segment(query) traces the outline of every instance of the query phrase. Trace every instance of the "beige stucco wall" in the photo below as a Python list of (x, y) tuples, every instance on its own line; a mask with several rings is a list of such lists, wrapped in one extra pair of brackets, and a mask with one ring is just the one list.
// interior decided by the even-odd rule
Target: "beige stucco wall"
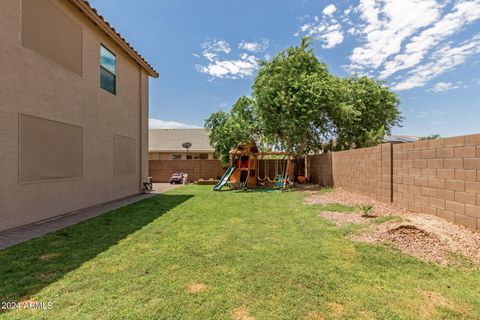
[[(81, 75), (65, 69), (35, 52), (21, 46), (21, 0), (1, 0), (0, 5), (0, 220), (0, 231), (9, 229), (116, 199), (139, 193), (142, 181), (148, 174), (148, 77), (146, 72), (130, 58), (112, 41), (77, 10), (73, 9), (67, 1), (51, 0), (82, 28), (83, 57)], [(83, 177), (79, 179), (30, 183), (19, 183), (18, 149), (19, 113), (40, 117), (83, 127)], [(114, 134), (135, 139), (136, 157), (136, 171), (130, 174), (114, 175)], [(101, 89), (99, 82), (99, 53), (100, 43), (104, 44), (117, 55), (117, 94), (113, 95)]]

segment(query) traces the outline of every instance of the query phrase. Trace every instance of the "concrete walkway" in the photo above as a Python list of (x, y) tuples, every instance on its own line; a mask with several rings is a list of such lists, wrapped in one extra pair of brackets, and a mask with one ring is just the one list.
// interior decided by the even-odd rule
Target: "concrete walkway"
[(119, 208), (139, 201), (148, 198), (152, 197), (159, 193), (162, 193), (181, 186), (182, 185), (172, 185), (165, 183), (161, 183), (157, 184), (154, 184), (154, 192), (147, 194), (141, 194), (113, 201), (105, 204), (77, 211), (54, 218), (37, 223), (32, 224), (4, 232), (0, 232), (0, 250), (13, 246), (20, 243), (64, 228), (81, 222)]

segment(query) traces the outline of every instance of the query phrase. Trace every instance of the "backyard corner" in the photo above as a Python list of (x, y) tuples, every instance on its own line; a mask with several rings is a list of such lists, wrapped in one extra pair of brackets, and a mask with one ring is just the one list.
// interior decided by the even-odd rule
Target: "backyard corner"
[(368, 218), (366, 223), (349, 223), (338, 226), (322, 216), (328, 211), (355, 216), (361, 210), (358, 203), (347, 203), (331, 189), (288, 192), (249, 192), (235, 191), (213, 192), (210, 186), (189, 185), (153, 197), (45, 236), (28, 241), (0, 252), (1, 301), (52, 302), (51, 310), (11, 310), (0, 313), (0, 319), (43, 319), (47, 318), (84, 319), (331, 319), (475, 319), (480, 317), (480, 274), (476, 265), (466, 258), (444, 265), (407, 254), (393, 246), (351, 240), (371, 227), (399, 221), (384, 217)]
[(0, 0), (0, 319), (54, 319), (225, 320), (328, 319), (480, 319), (480, 107), (480, 0), (357, 0), (337, 1), (277, 0), (209, 1)]

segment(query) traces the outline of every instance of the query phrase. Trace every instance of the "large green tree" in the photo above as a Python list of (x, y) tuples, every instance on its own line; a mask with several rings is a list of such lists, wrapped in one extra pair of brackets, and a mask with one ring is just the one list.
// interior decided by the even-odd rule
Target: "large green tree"
[(266, 143), (274, 145), (281, 149), (289, 152), (293, 155), (300, 156), (316, 148), (331, 130), (331, 122), (328, 116), (329, 110), (336, 107), (334, 102), (335, 94), (335, 89), (332, 85), (333, 76), (329, 72), (327, 66), (318, 60), (310, 47), (310, 42), (308, 38), (304, 38), (299, 46), (289, 48), (281, 52), (270, 61), (261, 61), (261, 67), (253, 85), (252, 96), (254, 100), (254, 108), (257, 116), (258, 126), (262, 128), (262, 135)]
[(210, 140), (222, 160), (227, 161), (229, 150), (239, 143), (254, 139), (262, 145), (270, 149), (286, 151), (297, 157), (326, 148), (347, 149), (371, 146), (381, 143), (384, 134), (390, 133), (392, 127), (400, 124), (399, 99), (392, 91), (381, 82), (365, 77), (350, 77), (342, 78), (332, 75), (325, 64), (320, 62), (313, 52), (309, 38), (304, 38), (299, 46), (290, 47), (277, 54), (271, 61), (259, 61), (260, 69), (252, 87), (252, 98), (240, 97), (229, 112), (218, 111), (212, 114), (206, 121), (206, 127), (210, 129)]
[(338, 80), (340, 84), (337, 93), (337, 103), (342, 105), (342, 111), (348, 110), (350, 112), (341, 112), (338, 114), (333, 114), (330, 118), (333, 122), (335, 145), (336, 149), (344, 150), (348, 149), (374, 146), (380, 144), (385, 134), (390, 134), (393, 127), (401, 122), (400, 112), (398, 108), (399, 104), (399, 100), (396, 94), (391, 91), (382, 82), (365, 77), (347, 77)]
[(253, 101), (247, 97), (240, 97), (233, 106), (230, 112), (219, 111), (211, 114), (209, 118), (205, 120), (205, 127), (210, 129), (209, 134), (210, 141), (221, 161), (225, 163), (228, 162), (230, 150), (235, 147), (241, 142), (260, 139), (257, 128), (257, 120), (256, 122), (253, 106)]

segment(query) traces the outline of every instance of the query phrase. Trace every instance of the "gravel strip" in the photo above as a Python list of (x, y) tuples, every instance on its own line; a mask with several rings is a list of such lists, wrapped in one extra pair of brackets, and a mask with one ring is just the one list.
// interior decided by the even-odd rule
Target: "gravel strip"
[(409, 212), (393, 204), (379, 202), (367, 196), (362, 195), (350, 192), (338, 188), (331, 192), (327, 192), (319, 194), (317, 193), (306, 197), (305, 202), (310, 205), (323, 204), (341, 204), (350, 206), (373, 205), (374, 209), (373, 213), (380, 216), (385, 215), (394, 215), (405, 214)]
[[(460, 254), (475, 264), (480, 266), (480, 234), (469, 229), (452, 223), (438, 217), (426, 214), (413, 213), (392, 204), (382, 203), (368, 197), (339, 189), (325, 193), (309, 193), (305, 200), (308, 205), (321, 204), (341, 204), (351, 206), (370, 205), (374, 206), (373, 214), (377, 216), (398, 216), (402, 218), (403, 222), (394, 222), (388, 221), (381, 224), (371, 226), (364, 233), (352, 236), (353, 240), (374, 243), (389, 243), (403, 252), (423, 260), (433, 262), (443, 266), (457, 263), (451, 259), (454, 254)], [(353, 223), (367, 223), (369, 219), (362, 217), (360, 213), (354, 213), (322, 212), (321, 216), (332, 221), (338, 226), (343, 226)]]
[(414, 224), (406, 223), (384, 223), (376, 227), (370, 229), (369, 231), (359, 235), (352, 236), (351, 239), (362, 242), (390, 244), (404, 253), (418, 258), (425, 261), (437, 263), (442, 266), (446, 266), (451, 264), (451, 256), (448, 246), (444, 243), (435, 235), (418, 228)]
[(446, 243), (450, 250), (455, 253), (460, 253), (473, 262), (480, 265), (480, 233), (475, 232), (467, 228), (457, 225), (435, 216), (425, 214), (409, 213), (406, 217), (411, 223), (438, 237), (442, 242)]

